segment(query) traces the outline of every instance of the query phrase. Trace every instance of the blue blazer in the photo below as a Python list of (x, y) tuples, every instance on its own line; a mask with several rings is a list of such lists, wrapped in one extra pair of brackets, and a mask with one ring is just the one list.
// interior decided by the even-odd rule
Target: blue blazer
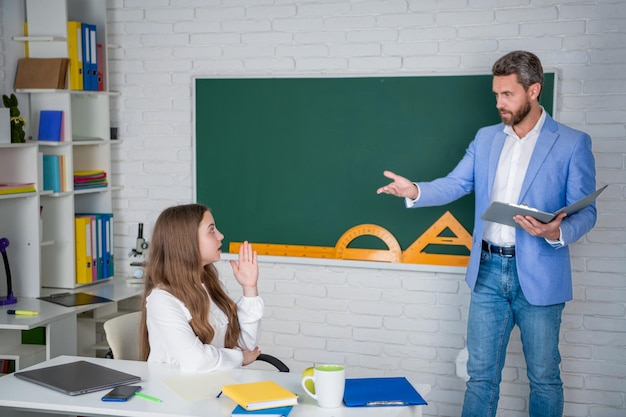
[[(595, 164), (589, 135), (560, 124), (547, 115), (536, 143), (521, 190), (518, 204), (524, 204), (549, 212), (554, 212), (578, 200), (595, 191)], [(466, 275), (466, 283), (474, 290), (480, 264), (481, 246), (485, 222), (480, 218), (489, 205), (498, 161), (506, 136), (503, 124), (480, 128), (460, 162), (447, 176), (430, 182), (419, 182), (420, 198), (411, 207), (419, 207), (444, 205), (475, 191), (475, 211), (471, 253)], [(564, 218), (561, 224), (562, 238), (565, 245), (550, 245), (545, 239), (532, 236), (522, 229), (516, 228), (515, 238), (517, 270), (521, 287), (526, 298), (532, 305), (548, 305), (566, 302), (572, 299), (572, 277), (568, 245), (582, 237), (595, 225), (597, 214), (595, 204)]]

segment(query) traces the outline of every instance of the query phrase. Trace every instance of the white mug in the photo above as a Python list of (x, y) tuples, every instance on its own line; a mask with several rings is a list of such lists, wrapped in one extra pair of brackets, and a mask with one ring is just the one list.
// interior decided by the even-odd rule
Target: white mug
[[(345, 368), (340, 365), (327, 364), (315, 366), (313, 376), (309, 375), (304, 376), (301, 383), (305, 392), (313, 398), (317, 400), (318, 405), (323, 408), (336, 408), (341, 406), (343, 399), (345, 387)], [(315, 388), (315, 393), (312, 393), (307, 387), (305, 382), (309, 380), (313, 381)]]

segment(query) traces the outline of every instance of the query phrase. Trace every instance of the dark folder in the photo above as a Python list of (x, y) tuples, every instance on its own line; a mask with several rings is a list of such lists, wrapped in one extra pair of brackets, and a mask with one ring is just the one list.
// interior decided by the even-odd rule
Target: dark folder
[(122, 372), (117, 370), (85, 361), (77, 361), (58, 365), (13, 373), (16, 378), (31, 382), (70, 395), (78, 395), (107, 389), (140, 381), (140, 377)]
[(544, 223), (548, 223), (556, 218), (559, 213), (564, 212), (570, 215), (585, 208), (594, 202), (601, 192), (605, 190), (609, 185), (605, 185), (589, 195), (568, 206), (564, 207), (553, 213), (541, 211), (537, 209), (526, 206), (496, 201), (492, 202), (488, 208), (481, 217), (481, 219), (506, 225), (520, 228), (521, 226), (512, 219), (516, 215), (530, 216)]
[(427, 403), (405, 377), (381, 377), (377, 378), (360, 378), (346, 379), (345, 383), (344, 402), (346, 406), (351, 407), (394, 406), (420, 405), (427, 405)]
[(99, 303), (111, 302), (112, 300), (107, 298), (86, 293), (78, 292), (80, 293), (74, 293), (54, 294), (50, 296), (39, 297), (39, 299), (62, 305), (68, 307), (78, 306)]

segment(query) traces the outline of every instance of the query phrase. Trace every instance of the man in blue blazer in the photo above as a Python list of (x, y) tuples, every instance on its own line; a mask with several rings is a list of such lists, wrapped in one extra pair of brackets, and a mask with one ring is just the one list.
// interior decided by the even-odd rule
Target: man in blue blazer
[(563, 416), (563, 390), (560, 376), (559, 331), (564, 303), (572, 299), (572, 278), (568, 245), (578, 240), (594, 226), (597, 214), (594, 204), (566, 217), (563, 212), (547, 225), (531, 217), (516, 215), (514, 219), (518, 228), (482, 220), (481, 216), (492, 201), (522, 204), (552, 213), (596, 191), (595, 166), (590, 136), (554, 121), (538, 103), (543, 85), (543, 71), (540, 61), (533, 53), (516, 50), (500, 58), (493, 66), (493, 91), (502, 123), (480, 129), (459, 164), (445, 177), (428, 182), (412, 182), (387, 170), (384, 175), (394, 181), (376, 191), (406, 198), (407, 208), (443, 205), (475, 191), (475, 211), (472, 249), (465, 279), (472, 292), (468, 320), (467, 345), (469, 356), (467, 367), (470, 378), (467, 383), (462, 417), (487, 417), (496, 415), (501, 375), (510, 334), (515, 325), (519, 326), (530, 384), (529, 416)]

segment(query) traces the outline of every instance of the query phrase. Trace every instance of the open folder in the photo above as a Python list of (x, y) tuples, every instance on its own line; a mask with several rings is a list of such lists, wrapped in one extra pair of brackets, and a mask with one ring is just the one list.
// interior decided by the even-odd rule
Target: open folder
[(345, 380), (344, 402), (347, 407), (369, 407), (392, 406), (427, 405), (427, 403), (405, 377), (379, 377), (377, 378), (350, 378)]
[(581, 210), (593, 203), (601, 192), (605, 190), (608, 185), (606, 185), (580, 200), (553, 213), (543, 211), (523, 205), (495, 201), (491, 203), (487, 210), (482, 214), (481, 219), (514, 227), (521, 227), (512, 219), (516, 215), (530, 216), (544, 223), (548, 223), (558, 216), (562, 211), (569, 215)]

